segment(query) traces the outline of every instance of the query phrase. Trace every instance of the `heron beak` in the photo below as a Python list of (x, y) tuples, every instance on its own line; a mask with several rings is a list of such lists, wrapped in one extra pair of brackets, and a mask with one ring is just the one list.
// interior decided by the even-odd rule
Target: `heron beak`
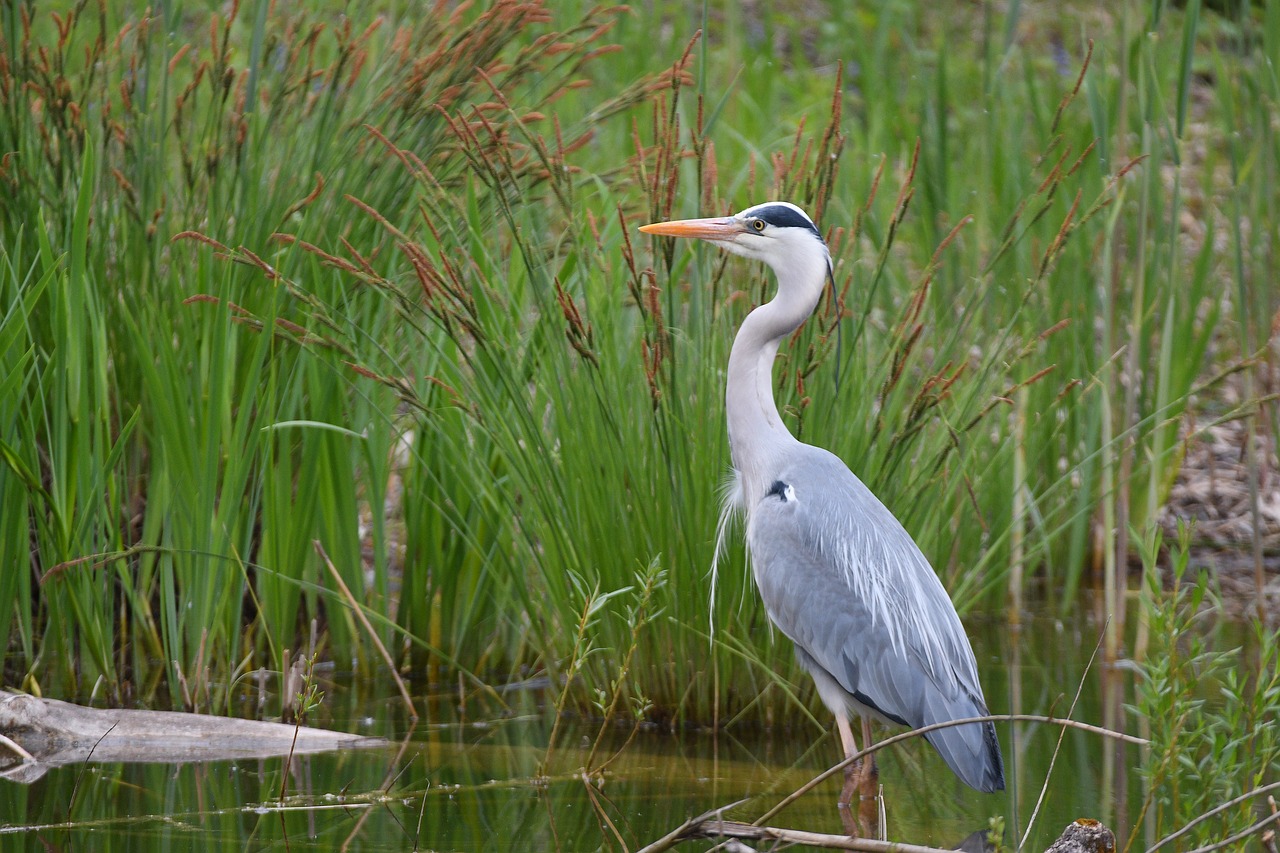
[(674, 237), (695, 238), (714, 241), (728, 240), (744, 231), (744, 226), (740, 221), (732, 217), (689, 219), (641, 225), (639, 230), (645, 233)]

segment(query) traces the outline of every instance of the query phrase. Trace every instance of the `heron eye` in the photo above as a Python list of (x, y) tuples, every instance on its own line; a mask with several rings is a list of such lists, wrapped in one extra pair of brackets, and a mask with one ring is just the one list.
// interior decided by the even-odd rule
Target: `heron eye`
[(752, 222), (752, 226), (756, 232), (763, 232), (765, 226), (765, 222), (761, 219), (756, 218)]

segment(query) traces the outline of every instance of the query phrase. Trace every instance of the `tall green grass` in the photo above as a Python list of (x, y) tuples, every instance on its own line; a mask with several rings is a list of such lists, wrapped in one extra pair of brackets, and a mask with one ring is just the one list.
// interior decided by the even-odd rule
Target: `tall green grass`
[[(355, 25), (284, 13), (246, 20), (233, 5), (230, 17), (156, 19), (143, 12), (83, 4), (72, 12), (4, 7), (4, 202), (5, 288), (14, 300), (5, 320), (7, 409), (4, 490), (22, 495), (6, 505), (5, 564), (24, 567), (5, 576), (22, 594), (5, 618), (18, 628), (22, 655), (9, 664), (31, 689), (87, 695), (103, 690), (109, 702), (167, 693), (174, 703), (225, 707), (234, 678), (248, 668), (275, 665), (319, 618), (335, 657), (352, 662), (363, 647), (343, 602), (328, 598), (312, 539), (320, 539), (353, 589), (364, 589), (359, 505), (377, 506), (386, 487), (387, 453), (395, 438), (394, 401), (344, 366), (341, 348), (303, 352), (298, 344), (356, 334), (364, 344), (395, 341), (394, 312), (319, 274), (299, 301), (257, 274), (302, 252), (269, 240), (283, 226), (355, 242), (376, 256), (373, 235), (384, 232), (345, 197), (350, 191), (394, 217), (415, 205), (409, 181), (364, 128), (370, 123), (431, 160), (439, 178), (455, 182), (466, 162), (449, 153), (437, 104), (484, 104), (493, 94), (477, 67), (532, 108), (559, 94), (591, 57), (611, 11), (588, 12), (557, 33), (538, 4), (499, 3), (488, 9), (435, 14), (416, 24), (377, 18)], [(378, 610), (394, 612), (387, 532), (378, 512), (370, 546), (376, 580), (367, 594)], [(253, 245), (255, 268), (228, 267), (197, 242), (173, 239), (196, 228), (232, 245)]]
[[(732, 210), (769, 197), (796, 200), (817, 217), (833, 248), (836, 288), (781, 353), (777, 392), (793, 430), (845, 457), (916, 535), (963, 609), (1026, 608), (1024, 586), (1043, 585), (1069, 608), (1092, 565), (1110, 561), (1118, 601), (1127, 548), (1110, 533), (1151, 522), (1177, 471), (1183, 415), (1215, 376), (1261, 346), (1263, 329), (1230, 345), (1273, 297), (1261, 275), (1271, 254), (1262, 224), (1276, 199), (1257, 182), (1216, 183), (1226, 162), (1270, 174), (1277, 155), (1264, 108), (1276, 94), (1264, 62), (1276, 40), (1222, 42), (1230, 25), (1195, 11), (1124, 12), (1119, 27), (1083, 12), (1078, 33), (1053, 30), (1048, 52), (1019, 7), (979, 20), (892, 3), (832, 11), (814, 28), (771, 8), (752, 26), (711, 18), (701, 39), (680, 28), (676, 6), (629, 11), (502, 2), (408, 19), (323, 17), (265, 7), (166, 20), (85, 4), (75, 16), (5, 6), (0, 125), (4, 312), (0, 317), (0, 563), (24, 569), (0, 574), (10, 678), (52, 692), (226, 709), (248, 670), (276, 667), (318, 627), (327, 657), (365, 671), (378, 664), (313, 546), (318, 540), (409, 673), (499, 707), (494, 682), (547, 674), (568, 709), (711, 722), (772, 718), (801, 700), (789, 651), (773, 641), (736, 548), (712, 602), (707, 575), (728, 454), (722, 412), (724, 366), (737, 322), (772, 290), (771, 275), (705, 248), (642, 239), (642, 222)], [(1228, 282), (1255, 308), (1222, 312)]]

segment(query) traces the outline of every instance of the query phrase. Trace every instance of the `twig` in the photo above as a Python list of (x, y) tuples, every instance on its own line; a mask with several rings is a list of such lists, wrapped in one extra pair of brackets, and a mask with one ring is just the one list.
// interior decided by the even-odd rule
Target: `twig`
[[(303, 714), (298, 709), (295, 704), (294, 713), (295, 718), (293, 738), (289, 751), (284, 760), (281, 773), (281, 781), (278, 799), (281, 806), (286, 805), (287, 785), (291, 774), (290, 771), (295, 769), (293, 764), (298, 736), (301, 728)], [(310, 658), (313, 666), (315, 658)], [(283, 815), (281, 815), (282, 827), (283, 829)], [(288, 649), (284, 653), (288, 656)], [(301, 699), (301, 692), (297, 696)]]
[(1146, 853), (1152, 853), (1159, 848), (1189, 832), (1192, 828), (1205, 820), (1221, 812), (1229, 809), (1247, 800), (1280, 788), (1280, 782), (1274, 782), (1247, 792), (1206, 812), (1195, 818), (1178, 830), (1163, 838), (1147, 849)]
[(1037, 722), (1070, 727), (1135, 744), (1148, 744), (1147, 740), (1101, 727), (1072, 720), (1041, 715), (1019, 714), (990, 715), (967, 718), (933, 724), (915, 729), (880, 741), (850, 756), (826, 770), (788, 796), (758, 819), (755, 824), (760, 825), (825, 781), (862, 758), (892, 744), (936, 730), (959, 725), (987, 722)]
[(604, 824), (613, 835), (624, 851), (627, 847), (619, 830), (600, 802), (594, 786), (589, 779), (585, 769), (581, 775), (581, 779), (592, 806), (598, 816), (598, 820)]
[(750, 798), (746, 798), (733, 803), (713, 809), (686, 821), (668, 834), (635, 852), (638, 853), (660, 853), (669, 849), (684, 838), (685, 834), (714, 816), (717, 816), (728, 810), (748, 802)]
[(0, 734), (0, 746), (6, 747), (18, 756), (24, 764), (37, 763), (37, 759), (33, 756), (19, 744), (7, 736)]
[(81, 782), (96, 749), (117, 727), (117, 723), (113, 722), (95, 741), (84, 761), (83, 765), (77, 774), (75, 780), (67, 808), (67, 822), (72, 823), (72, 813), (76, 796), (81, 788)]
[[(1260, 840), (1263, 847), (1269, 853), (1277, 853), (1276, 836), (1275, 830), (1271, 829), (1263, 833)], [(1274, 796), (1268, 796), (1267, 801), (1268, 805), (1273, 816), (1280, 814), (1280, 808), (1277, 807), (1277, 803)]]
[(829, 849), (862, 851), (866, 853), (956, 853), (952, 850), (902, 843), (776, 827), (760, 826), (734, 821), (708, 820), (703, 818), (688, 823), (678, 831), (643, 849), (640, 853), (657, 853), (668, 849), (676, 843), (685, 839), (723, 837), (804, 845)]
[(354, 597), (324, 549), (319, 540), (313, 540), (313, 546), (322, 559), (338, 586), (340, 591), (350, 604), (353, 611), (367, 632), (382, 657), (394, 679), (410, 718), (415, 721), (418, 716), (412, 700), (391, 656), (377, 635), (365, 614), (363, 609)]
[[(1016, 849), (1020, 850), (1025, 847), (1047, 793), (1049, 783), (1066, 731), (1065, 727), (1060, 730), (1058, 739), (1054, 749), (1048, 769), (1045, 774), (1041, 790), (1025, 831)], [(1068, 710), (1068, 717), (1072, 716), (1079, 700), (1087, 675), (1091, 669), (1099, 649), (1104, 641), (1106, 634), (1105, 622), (1102, 631), (1082, 675), (1074, 698)], [(1106, 622), (1110, 620), (1108, 615)]]
[(1189, 853), (1208, 853), (1228, 846), (1243, 839), (1280, 819), (1280, 813), (1274, 813), (1265, 817), (1243, 830), (1218, 842), (1189, 851)]
[[(410, 747), (412, 730), (416, 727), (416, 720), (410, 723), (410, 731), (402, 739), (397, 753), (388, 764), (388, 768), (379, 790), (389, 792), (398, 777), (409, 769), (413, 762), (406, 762), (400, 770), (395, 769), (398, 762), (402, 760)], [(373, 809), (364, 809), (360, 815), (338, 849), (338, 853), (347, 853), (353, 842), (360, 834), (367, 817), (373, 813)], [(420, 810), (418, 831), (414, 838), (420, 838), (422, 814)], [(423, 811), (427, 799), (423, 796)]]

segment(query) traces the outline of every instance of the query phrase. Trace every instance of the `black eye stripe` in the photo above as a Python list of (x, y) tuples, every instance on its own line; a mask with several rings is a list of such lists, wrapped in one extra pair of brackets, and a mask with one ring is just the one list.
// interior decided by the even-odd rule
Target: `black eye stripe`
[(779, 204), (770, 204), (753, 211), (754, 218), (779, 228), (793, 227), (807, 230), (820, 237), (821, 236), (815, 226), (807, 217), (790, 207)]

